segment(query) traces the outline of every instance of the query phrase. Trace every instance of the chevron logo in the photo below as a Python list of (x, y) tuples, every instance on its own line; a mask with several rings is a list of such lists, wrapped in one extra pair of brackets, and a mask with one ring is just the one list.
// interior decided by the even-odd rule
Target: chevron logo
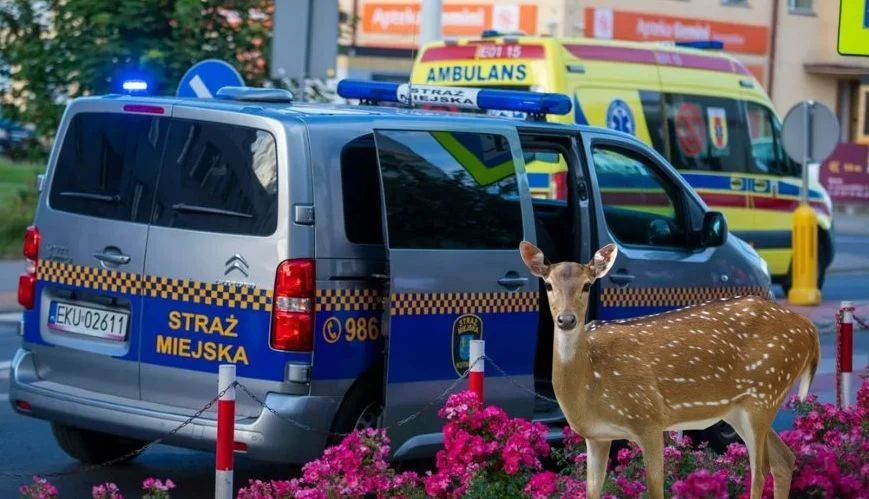
[(236, 270), (242, 273), (246, 277), (248, 277), (248, 273), (249, 265), (242, 256), (236, 253), (230, 258), (226, 261), (225, 266), (225, 271), (224, 275), (228, 275), (232, 272)]

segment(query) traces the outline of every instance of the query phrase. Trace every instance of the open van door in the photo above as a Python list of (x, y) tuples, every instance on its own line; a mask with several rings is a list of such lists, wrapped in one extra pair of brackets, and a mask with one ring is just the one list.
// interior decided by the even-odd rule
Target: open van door
[[(440, 432), (444, 422), (436, 413), (446, 400), (445, 392), (455, 385), (453, 392), (467, 389), (467, 381), (457, 381), (468, 371), (470, 339), (486, 340), (486, 371), (485, 402), (498, 405), (514, 416), (530, 418), (533, 410), (533, 368), (537, 325), (538, 283), (523, 264), (517, 247), (523, 238), (533, 238), (533, 215), (516, 128), (489, 126), (484, 133), (476, 131), (473, 127), (453, 127), (438, 130), (397, 127), (375, 130), (381, 186), (384, 238), (388, 251), (389, 268), (388, 297), (384, 320), (387, 344), (383, 424), (389, 427), (395, 459), (413, 458), (442, 444)], [(493, 363), (504, 369), (510, 378), (502, 376)], [(409, 422), (397, 426), (395, 422), (414, 416)]]

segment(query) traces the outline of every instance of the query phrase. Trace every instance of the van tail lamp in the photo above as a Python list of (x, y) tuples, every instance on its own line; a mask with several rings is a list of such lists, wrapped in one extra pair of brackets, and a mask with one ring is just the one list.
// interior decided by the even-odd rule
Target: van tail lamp
[(552, 175), (553, 189), (553, 198), (557, 200), (567, 200), (567, 171), (557, 172)]
[(17, 408), (22, 411), (30, 412), (32, 409), (31, 405), (26, 401), (22, 400), (16, 400), (15, 403), (16, 408)]
[(273, 293), (273, 305), (270, 335), (270, 345), (273, 349), (285, 351), (310, 352), (313, 348), (314, 328), (315, 274), (315, 261), (310, 259), (284, 260), (277, 268)]
[(32, 225), (26, 228), (22, 252), (26, 259), (27, 270), (19, 276), (17, 295), (18, 303), (27, 310), (34, 308), (36, 293), (36, 267), (41, 239), (39, 231), (36, 226)]
[(128, 104), (123, 106), (123, 110), (126, 112), (140, 113), (151, 114), (163, 115), (165, 111), (163, 107), (159, 106), (152, 105), (132, 104)]

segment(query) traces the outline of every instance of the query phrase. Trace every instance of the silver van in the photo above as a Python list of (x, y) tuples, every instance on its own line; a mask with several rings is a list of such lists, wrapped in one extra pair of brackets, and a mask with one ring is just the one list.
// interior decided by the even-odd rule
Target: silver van
[[(550, 424), (554, 441), (565, 423), (558, 406), (533, 394), (551, 395), (552, 322), (541, 281), (530, 276), (517, 251), (520, 240), (534, 241), (554, 260), (589, 261), (594, 250), (612, 241), (620, 247), (613, 271), (593, 288), (589, 319), (617, 319), (652, 313), (734, 294), (770, 295), (770, 279), (761, 259), (747, 244), (729, 235), (723, 215), (711, 211), (661, 155), (630, 136), (606, 129), (541, 122), (534, 117), (571, 109), (567, 96), (492, 90), (423, 88), (345, 79), (338, 92), (364, 105), (302, 104), (278, 89), (224, 88), (214, 100), (111, 95), (78, 99), (67, 105), (52, 150), (33, 225), (28, 229), (23, 252), (32, 265), (20, 278), (19, 298), (25, 309), (21, 345), (12, 362), (10, 403), (18, 413), (50, 421), (60, 448), (85, 463), (103, 462), (129, 453), (184, 422), (216, 396), (218, 365), (235, 363), (239, 381), (271, 410), (239, 391), (236, 413), (236, 449), (256, 459), (299, 464), (311, 460), (353, 428), (390, 424), (394, 460), (430, 456), (443, 443), (436, 408), (423, 410), (467, 371), (469, 339), (486, 339), (486, 354), (501, 370), (487, 367), (486, 398), (514, 415)], [(524, 165), (539, 155), (558, 156), (570, 166), (564, 199), (544, 200), (532, 198)], [(210, 409), (163, 442), (187, 448), (214, 450), (217, 418)], [(449, 102), (477, 109), (477, 114), (437, 113), (399, 104), (410, 93), (416, 102)], [(492, 109), (528, 112), (527, 121), (484, 115)], [(722, 431), (713, 429), (703, 438), (718, 439)], [(391, 423), (418, 413), (407, 425)]]

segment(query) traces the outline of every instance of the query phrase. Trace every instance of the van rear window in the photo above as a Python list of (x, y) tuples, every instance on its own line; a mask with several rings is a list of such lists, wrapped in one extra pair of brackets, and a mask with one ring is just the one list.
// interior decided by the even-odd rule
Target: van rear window
[(164, 142), (168, 123), (166, 118), (116, 113), (80, 113), (73, 117), (62, 141), (49, 192), (49, 204), (57, 210), (101, 218), (146, 223), (153, 198), (160, 155)]

